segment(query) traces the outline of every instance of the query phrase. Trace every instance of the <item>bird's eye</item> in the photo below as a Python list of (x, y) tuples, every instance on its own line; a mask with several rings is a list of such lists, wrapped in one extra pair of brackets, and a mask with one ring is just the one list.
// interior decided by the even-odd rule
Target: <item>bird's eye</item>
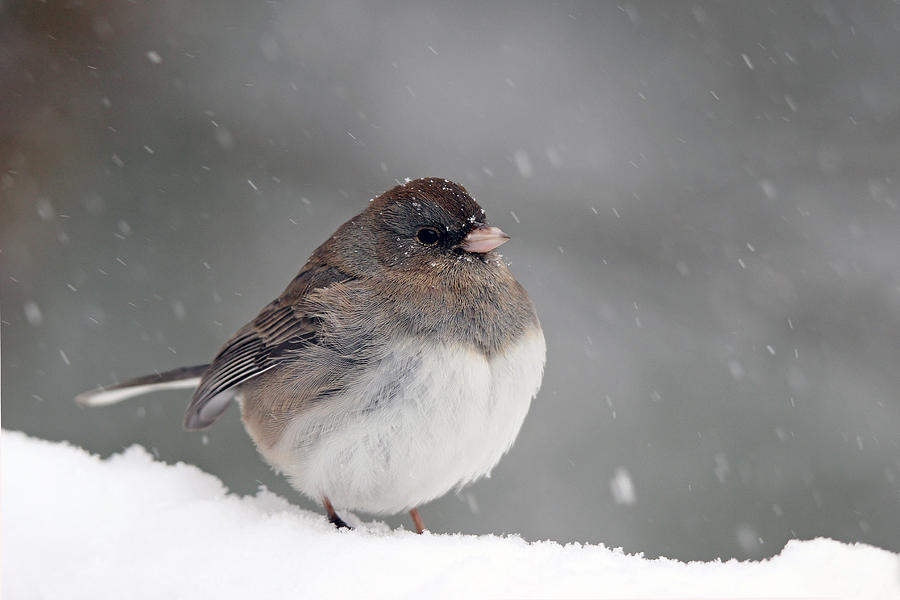
[(416, 234), (417, 241), (426, 246), (434, 246), (439, 242), (441, 233), (437, 229), (430, 227), (423, 227), (418, 230)]

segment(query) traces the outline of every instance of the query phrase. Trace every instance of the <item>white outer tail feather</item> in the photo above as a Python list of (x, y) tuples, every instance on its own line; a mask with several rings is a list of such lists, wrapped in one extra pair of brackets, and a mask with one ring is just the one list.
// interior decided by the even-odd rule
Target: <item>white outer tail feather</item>
[(110, 389), (106, 390), (100, 389), (80, 394), (76, 398), (77, 403), (87, 406), (99, 406), (117, 403), (133, 397), (152, 392), (176, 389), (194, 389), (199, 385), (201, 377), (184, 379)]

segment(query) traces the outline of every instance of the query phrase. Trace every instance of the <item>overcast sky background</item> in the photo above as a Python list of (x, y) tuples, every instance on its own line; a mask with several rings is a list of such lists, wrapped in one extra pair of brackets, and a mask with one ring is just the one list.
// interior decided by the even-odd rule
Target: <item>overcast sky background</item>
[(434, 531), (519, 532), (529, 539), (600, 542), (652, 556), (698, 559), (771, 556), (789, 539), (828, 536), (900, 551), (900, 7), (897, 2), (776, 2), (482, 3), (106, 2), (3, 2), (0, 8), (0, 287), (3, 427), (74, 443), (105, 455), (139, 442), (165, 461), (188, 461), (220, 476), (235, 493), (253, 493), (261, 483), (311, 508), (258, 458), (234, 411), (205, 435), (180, 430), (189, 393), (171, 392), (103, 409), (81, 410), (70, 401), (75, 394), (103, 383), (210, 359), (224, 341), (284, 288), (312, 250), (371, 198), (406, 177), (441, 176), (463, 183), (513, 240), (503, 247), (506, 260), (537, 303), (549, 346), (544, 384), (515, 446), (489, 479), (423, 507), (423, 518)]

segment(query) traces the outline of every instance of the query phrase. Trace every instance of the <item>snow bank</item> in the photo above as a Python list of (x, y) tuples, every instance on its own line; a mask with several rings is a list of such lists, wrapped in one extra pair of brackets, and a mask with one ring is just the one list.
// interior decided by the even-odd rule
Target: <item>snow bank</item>
[(104, 461), (76, 447), (29, 438), (20, 433), (2, 432), (2, 581), (4, 598), (280, 598), (359, 597), (374, 598), (497, 597), (791, 597), (900, 598), (900, 556), (866, 545), (848, 545), (825, 539), (790, 542), (776, 558), (758, 562), (682, 563), (666, 559), (650, 560), (598, 546), (562, 545), (552, 542), (527, 543), (516, 537), (414, 534), (407, 531), (391, 531), (376, 522), (353, 531), (337, 531), (320, 515), (304, 511), (265, 490), (254, 497), (229, 496), (220, 481), (190, 465), (163, 465), (138, 446)]

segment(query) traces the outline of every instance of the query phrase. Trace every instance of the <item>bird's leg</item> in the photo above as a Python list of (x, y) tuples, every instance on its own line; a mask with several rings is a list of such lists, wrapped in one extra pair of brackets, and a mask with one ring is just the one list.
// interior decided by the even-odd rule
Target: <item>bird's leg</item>
[(425, 527), (423, 521), (416, 508), (411, 509), (409, 512), (412, 519), (415, 527), (418, 534), (423, 534)]
[(345, 528), (346, 529), (352, 529), (349, 525), (338, 516), (330, 501), (327, 497), (323, 497), (323, 504), (327, 512), (329, 522), (339, 529)]

